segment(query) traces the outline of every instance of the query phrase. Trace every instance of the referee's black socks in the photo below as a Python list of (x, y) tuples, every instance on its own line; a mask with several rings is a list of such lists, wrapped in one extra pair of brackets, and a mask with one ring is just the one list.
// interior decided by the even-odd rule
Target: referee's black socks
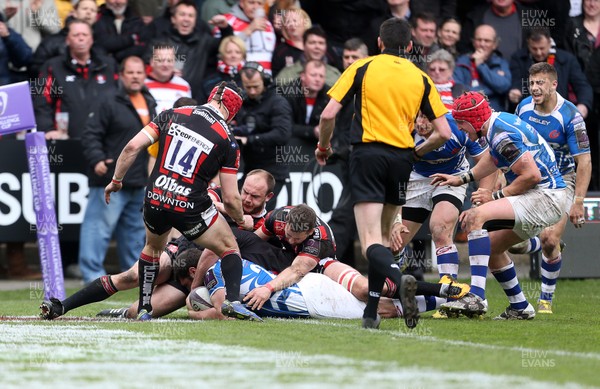
[(368, 280), (369, 294), (367, 304), (363, 317), (374, 318), (376, 317), (378, 305), (380, 297), (386, 277), (391, 279), (399, 288), (401, 281), (401, 273), (397, 263), (395, 263), (393, 253), (387, 248), (380, 244), (373, 244), (367, 248), (366, 253), (367, 259), (369, 263)]

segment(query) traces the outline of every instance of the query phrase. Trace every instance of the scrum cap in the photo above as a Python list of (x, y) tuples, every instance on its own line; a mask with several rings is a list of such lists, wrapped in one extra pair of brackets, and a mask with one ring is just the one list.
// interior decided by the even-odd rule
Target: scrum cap
[(460, 120), (469, 122), (473, 127), (477, 133), (479, 133), (485, 122), (490, 118), (492, 111), (485, 96), (478, 92), (466, 92), (455, 100), (453, 105), (452, 114), (455, 120)]
[(234, 82), (228, 82), (223, 81), (212, 89), (208, 99), (208, 102), (215, 100), (224, 106), (228, 113), (227, 117), (225, 118), (227, 122), (231, 121), (235, 116), (242, 106), (243, 100), (241, 95), (241, 91)]

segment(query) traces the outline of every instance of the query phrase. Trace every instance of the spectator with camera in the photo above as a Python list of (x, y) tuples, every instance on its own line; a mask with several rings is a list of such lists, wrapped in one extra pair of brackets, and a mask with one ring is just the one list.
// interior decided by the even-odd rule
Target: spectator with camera
[(244, 164), (244, 173), (256, 169), (262, 169), (272, 174), (276, 181), (273, 198), (267, 204), (268, 211), (274, 209), (277, 196), (289, 178), (289, 167), (277, 160), (282, 154), (284, 146), (292, 134), (292, 110), (286, 99), (278, 94), (273, 86), (272, 78), (265, 70), (263, 66), (256, 62), (247, 62), (241, 70), (241, 78), (243, 89), (247, 95), (233, 125), (233, 131), (241, 147), (241, 153)]
[(2, 18), (0, 13), (0, 85), (5, 85), (11, 83), (11, 79), (10, 64), (16, 64), (19, 66), (26, 65), (32, 60), (32, 50), (26, 43), (20, 34), (9, 28)]
[(310, 28), (312, 23), (308, 14), (302, 8), (292, 8), (285, 11), (281, 16), (281, 36), (276, 43), (272, 59), (272, 72), (273, 76), (277, 76), (280, 71), (287, 66), (291, 66), (302, 57), (304, 50), (304, 34), (306, 30)]
[[(234, 33), (244, 41), (247, 51), (247, 60), (260, 63), (267, 73), (271, 74), (271, 70), (272, 58), (276, 41), (276, 34), (273, 26), (267, 17), (264, 7), (266, 0), (240, 0), (239, 3), (234, 5), (229, 12), (224, 15), (228, 24), (233, 28)], [(213, 32), (216, 37), (221, 37), (223, 36), (216, 28)]]
[[(21, 0), (17, 1), (5, 0), (0, 0), (0, 21), (3, 21), (12, 30), (19, 34), (30, 48), (35, 51), (44, 36), (56, 33), (61, 29), (61, 24), (57, 14), (56, 8), (53, 0)], [(13, 77), (18, 77), (27, 78), (23, 67), (18, 67), (17, 64), (12, 64)]]

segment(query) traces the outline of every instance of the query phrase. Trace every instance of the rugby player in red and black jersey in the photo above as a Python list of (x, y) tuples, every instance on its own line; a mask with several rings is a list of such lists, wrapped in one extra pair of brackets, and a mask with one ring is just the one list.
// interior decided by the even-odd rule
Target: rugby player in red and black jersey
[[(260, 309), (273, 293), (297, 282), (311, 271), (321, 273), (342, 285), (361, 301), (367, 301), (368, 280), (355, 269), (336, 260), (336, 248), (333, 234), (328, 224), (318, 217), (312, 208), (304, 204), (294, 206), (287, 206), (273, 210), (267, 215), (264, 225), (254, 233), (264, 240), (277, 241), (290, 258), (291, 265), (279, 273), (275, 279), (267, 284), (253, 290), (243, 299), (254, 310)], [(392, 297), (397, 288), (389, 279), (383, 292)]]
[[(239, 228), (243, 228), (250, 231), (254, 231), (261, 227), (264, 222), (267, 213), (266, 208), (266, 204), (274, 195), (273, 191), (275, 184), (275, 179), (270, 173), (262, 169), (256, 169), (246, 173), (246, 178), (242, 186), (241, 191), (242, 205), (244, 214), (245, 222), (244, 226), (239, 226)], [(220, 187), (208, 188), (208, 193), (217, 208), (225, 217), (232, 228), (237, 227), (235, 222), (229, 217), (224, 209), (221, 198), (222, 192)]]
[(121, 189), (121, 182), (127, 171), (139, 153), (153, 143), (159, 141), (158, 157), (148, 181), (144, 209), (144, 219), (147, 239), (139, 260), (139, 295), (138, 320), (151, 320), (152, 311), (151, 298), (158, 271), (159, 257), (166, 243), (171, 228), (176, 228), (189, 240), (210, 249), (222, 258), (224, 278), (227, 284), (226, 299), (221, 308), (223, 314), (240, 319), (261, 320), (239, 302), (239, 290), (242, 268), (238, 245), (225, 219), (219, 214), (207, 193), (208, 182), (218, 173), (222, 185), (223, 203), (228, 214), (240, 225), (244, 224), (241, 198), (237, 188), (237, 175), (240, 153), (237, 143), (228, 128), (228, 124), (238, 112), (242, 104), (241, 92), (234, 82), (223, 82), (213, 89), (206, 104), (199, 106), (188, 106), (164, 111), (155, 118), (126, 145), (118, 159), (113, 180), (105, 189), (106, 202), (110, 203), (110, 194)]
[[(294, 257), (290, 266), (279, 273), (275, 279), (262, 286), (251, 291), (244, 297), (244, 301), (252, 310), (259, 310), (275, 291), (281, 290), (297, 282), (311, 271), (322, 273), (343, 286), (357, 298), (366, 302), (368, 298), (368, 279), (348, 265), (338, 261), (335, 256), (336, 248), (333, 234), (326, 222), (316, 216), (314, 210), (305, 204), (295, 206), (288, 206), (276, 209), (268, 214), (262, 227), (254, 232), (264, 240), (274, 237), (278, 239), (283, 246), (284, 250)], [(456, 283), (449, 284), (437, 284), (425, 282), (418, 282), (416, 294), (423, 295), (454, 298), (459, 298), (468, 292), (468, 285)], [(400, 298), (399, 291), (396, 284), (386, 277), (382, 293), (385, 297)]]

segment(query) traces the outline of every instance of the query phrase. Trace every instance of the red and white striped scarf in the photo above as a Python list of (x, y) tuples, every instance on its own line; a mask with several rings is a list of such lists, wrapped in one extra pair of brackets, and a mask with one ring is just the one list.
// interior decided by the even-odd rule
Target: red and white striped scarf
[(218, 60), (217, 67), (218, 71), (233, 77), (238, 74), (241, 69), (243, 66), (243, 62), (242, 62), (236, 66), (226, 64), (226, 63), (221, 60)]
[(450, 110), (452, 110), (454, 99), (452, 95), (452, 88), (455, 83), (452, 79), (449, 82), (440, 84), (435, 84), (437, 90), (439, 94), (444, 105)]

